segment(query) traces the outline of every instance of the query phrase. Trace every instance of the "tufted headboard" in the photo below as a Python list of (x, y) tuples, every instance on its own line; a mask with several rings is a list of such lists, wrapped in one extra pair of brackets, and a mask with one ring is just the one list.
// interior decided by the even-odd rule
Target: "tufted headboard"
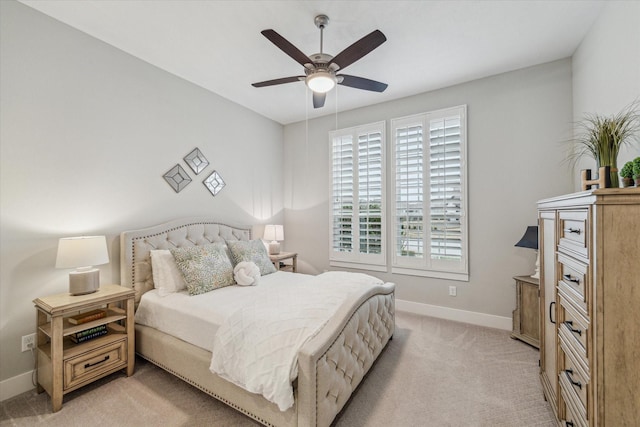
[(210, 218), (199, 217), (179, 219), (147, 228), (122, 232), (120, 237), (121, 277), (121, 285), (127, 287), (135, 289), (136, 293), (135, 300), (137, 305), (142, 294), (154, 288), (151, 266), (150, 251), (157, 249), (168, 249), (178, 247), (206, 245), (217, 241), (240, 240), (251, 240), (251, 227), (238, 227), (222, 224)]

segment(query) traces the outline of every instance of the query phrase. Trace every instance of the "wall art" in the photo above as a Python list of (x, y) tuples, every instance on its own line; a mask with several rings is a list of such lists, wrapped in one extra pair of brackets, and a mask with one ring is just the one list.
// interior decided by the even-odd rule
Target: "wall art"
[(162, 176), (173, 189), (177, 194), (188, 185), (192, 180), (184, 169), (178, 164), (177, 164)]
[(197, 175), (209, 165), (208, 161), (197, 147), (186, 156), (185, 155), (184, 160), (187, 164), (193, 171)]
[(216, 196), (222, 189), (226, 184), (223, 179), (218, 172), (214, 170), (203, 182), (206, 188), (211, 192), (213, 196)]

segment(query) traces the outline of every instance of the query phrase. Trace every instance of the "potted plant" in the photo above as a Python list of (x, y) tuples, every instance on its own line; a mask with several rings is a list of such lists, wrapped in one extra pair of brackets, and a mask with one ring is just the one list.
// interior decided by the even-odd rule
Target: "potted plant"
[(620, 148), (627, 144), (638, 142), (640, 130), (640, 114), (638, 110), (640, 101), (635, 101), (614, 116), (605, 116), (597, 114), (587, 114), (583, 120), (576, 123), (576, 136), (573, 140), (578, 144), (573, 156), (575, 161), (585, 154), (596, 159), (597, 167), (610, 166), (611, 186), (615, 188), (619, 187), (617, 159)]
[(640, 157), (638, 157), (633, 160), (633, 177), (635, 181), (635, 185), (640, 188)]
[(633, 161), (628, 161), (630, 162), (626, 162), (620, 172), (620, 175), (622, 179), (622, 186), (625, 187), (630, 187), (634, 185), (633, 170)]

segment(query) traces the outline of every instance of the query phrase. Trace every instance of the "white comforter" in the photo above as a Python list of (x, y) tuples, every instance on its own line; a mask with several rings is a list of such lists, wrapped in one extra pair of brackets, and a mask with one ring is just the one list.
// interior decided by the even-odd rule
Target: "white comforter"
[(316, 276), (300, 276), (301, 281), (295, 284), (285, 281), (281, 283), (256, 286), (256, 291), (243, 307), (227, 318), (217, 331), (214, 340), (210, 370), (222, 377), (251, 392), (260, 394), (284, 411), (294, 404), (292, 381), (297, 377), (298, 370), (297, 355), (304, 343), (320, 331), (323, 326), (343, 303), (366, 292), (373, 285), (383, 284), (379, 279), (361, 273), (329, 272)]

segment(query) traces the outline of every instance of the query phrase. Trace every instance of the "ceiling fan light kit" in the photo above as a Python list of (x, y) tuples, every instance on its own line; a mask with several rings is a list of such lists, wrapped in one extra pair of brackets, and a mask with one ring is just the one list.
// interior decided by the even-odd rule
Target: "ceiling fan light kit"
[(387, 88), (387, 84), (364, 78), (355, 76), (335, 74), (365, 56), (386, 41), (384, 34), (377, 29), (351, 45), (334, 57), (322, 52), (323, 46), (323, 30), (328, 25), (329, 19), (326, 15), (317, 15), (314, 20), (315, 25), (319, 28), (321, 33), (320, 42), (320, 53), (307, 56), (274, 30), (270, 29), (260, 32), (269, 40), (298, 63), (304, 67), (305, 76), (294, 76), (264, 81), (251, 84), (255, 87), (264, 87), (300, 81), (304, 81), (308, 88), (313, 91), (313, 108), (320, 108), (324, 106), (327, 92), (331, 91), (337, 84), (359, 89), (377, 92), (382, 92)]

